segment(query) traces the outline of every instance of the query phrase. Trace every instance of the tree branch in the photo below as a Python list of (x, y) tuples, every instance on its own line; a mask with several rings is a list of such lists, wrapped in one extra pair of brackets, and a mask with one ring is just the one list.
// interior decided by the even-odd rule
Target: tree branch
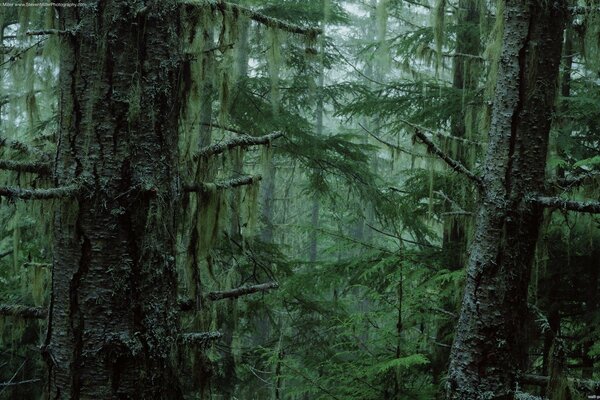
[(5, 316), (10, 316), (23, 318), (34, 319), (45, 319), (47, 316), (47, 309), (39, 307), (32, 307), (20, 305), (0, 304), (0, 315)]
[(238, 129), (230, 127), (228, 127), (215, 123), (203, 123), (200, 125), (207, 127), (220, 129), (234, 133), (241, 135), (245, 135), (246, 133)]
[(399, 121), (411, 127), (416, 130), (427, 132), (444, 139), (456, 141), (471, 145), (482, 146), (481, 142), (470, 140), (465, 138), (452, 135), (436, 131), (416, 124), (404, 119), (399, 119)]
[(238, 187), (246, 185), (251, 185), (263, 179), (259, 174), (255, 176), (245, 176), (225, 181), (220, 181), (212, 183), (202, 183), (196, 184), (184, 185), (184, 191), (188, 192), (205, 193), (210, 192), (214, 190), (221, 190)]
[(42, 156), (46, 155), (42, 152), (26, 143), (12, 139), (0, 136), (0, 147), (8, 147), (26, 154)]
[(548, 208), (554, 208), (571, 211), (590, 213), (600, 213), (600, 201), (579, 201), (563, 199), (558, 197), (549, 197), (539, 196), (532, 199), (535, 204)]
[(182, 344), (199, 345), (205, 345), (212, 341), (220, 339), (224, 335), (220, 332), (216, 331), (214, 332), (187, 333), (180, 335), (180, 340)]
[(13, 199), (17, 198), (25, 200), (44, 200), (71, 197), (76, 194), (79, 189), (78, 186), (73, 185), (69, 186), (43, 189), (24, 189), (12, 187), (0, 187), (0, 197), (5, 197)]
[(182, 4), (193, 6), (209, 6), (220, 9), (222, 11), (229, 11), (246, 16), (246, 17), (271, 28), (308, 36), (311, 37), (315, 37), (322, 33), (322, 29), (318, 28), (308, 28), (298, 25), (286, 22), (275, 18), (269, 17), (265, 15), (246, 7), (235, 4), (222, 1), (208, 0), (183, 0)]
[[(225, 291), (221, 291), (209, 292), (205, 299), (212, 301), (216, 301), (229, 298), (235, 298), (254, 293), (279, 288), (278, 284), (274, 282), (267, 283), (249, 286), (245, 286)], [(178, 302), (180, 311), (192, 311), (196, 309), (196, 303), (195, 299), (182, 299)]]
[(48, 175), (51, 173), (51, 167), (49, 163), (39, 162), (24, 162), (8, 160), (0, 160), (0, 170), (6, 170), (18, 172), (35, 173), (39, 174)]
[(589, 181), (597, 177), (600, 177), (600, 171), (591, 171), (587, 173), (577, 176), (570, 177), (566, 178), (558, 179), (552, 183), (557, 185), (565, 189), (571, 189), (587, 183)]
[(0, 388), (1, 388), (24, 385), (29, 384), (37, 383), (41, 382), (41, 379), (28, 379), (30, 380), (26, 380), (15, 382), (10, 381), (8, 382), (0, 382)]
[(283, 136), (283, 133), (277, 132), (268, 135), (257, 137), (246, 135), (242, 135), (223, 142), (208, 146), (200, 150), (195, 156), (194, 158), (207, 157), (219, 154), (237, 147), (246, 147), (256, 145), (264, 145), (268, 144), (273, 140)]
[(231, 299), (236, 298), (250, 294), (258, 292), (262, 292), (267, 291), (272, 289), (276, 289), (279, 287), (278, 283), (274, 282), (267, 283), (249, 286), (245, 286), (229, 290), (223, 291), (217, 291), (208, 293), (207, 298), (213, 301), (225, 299)]
[(427, 147), (430, 152), (436, 155), (444, 161), (449, 166), (456, 172), (461, 173), (477, 184), (479, 188), (482, 188), (483, 184), (480, 178), (468, 169), (461, 163), (455, 160), (448, 155), (444, 152), (434, 143), (420, 130), (416, 128), (415, 132), (415, 136), (419, 138)]

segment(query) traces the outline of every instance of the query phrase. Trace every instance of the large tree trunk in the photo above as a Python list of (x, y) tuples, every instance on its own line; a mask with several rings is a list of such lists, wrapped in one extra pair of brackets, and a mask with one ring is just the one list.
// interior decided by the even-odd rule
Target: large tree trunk
[(53, 279), (48, 330), (44, 350), (49, 369), (49, 390), (51, 399), (178, 399), (182, 398), (176, 373), (178, 324), (176, 303), (175, 240), (180, 186), (177, 168), (178, 119), (180, 111), (178, 91), (180, 67), (178, 7), (175, 0), (148, 0), (145, 5), (127, 0), (97, 1), (97, 7), (64, 7), (59, 9), (61, 29), (77, 31), (72, 35), (63, 35), (60, 74), (60, 110), (59, 143), (56, 160), (57, 185), (80, 183), (85, 187), (75, 199), (58, 207), (55, 217)]
[(494, 103), (487, 156), (483, 166), (481, 204), (477, 215), (475, 235), (468, 260), (466, 284), (461, 313), (451, 354), (447, 398), (452, 399), (513, 399), (518, 371), (524, 366), (526, 358), (522, 328), (527, 315), (527, 290), (535, 245), (542, 216), (542, 209), (527, 201), (527, 195), (543, 190), (546, 156), (551, 117), (556, 95), (556, 86), (566, 11), (565, 1), (558, 2), (506, 0), (504, 42)]

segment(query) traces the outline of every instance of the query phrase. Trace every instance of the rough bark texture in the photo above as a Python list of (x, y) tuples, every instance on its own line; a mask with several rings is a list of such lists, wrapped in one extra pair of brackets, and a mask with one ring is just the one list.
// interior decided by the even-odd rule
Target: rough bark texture
[(83, 181), (84, 188), (73, 201), (67, 201), (57, 209), (55, 217), (53, 275), (48, 331), (43, 351), (49, 367), (49, 396), (54, 399), (182, 399), (176, 369), (178, 330), (175, 260), (176, 217), (180, 193), (177, 165), (180, 65), (178, 4), (173, 0), (132, 1), (128, 0), (99, 0), (94, 7), (59, 7), (60, 28), (66, 30), (78, 27), (76, 35), (66, 35), (61, 38), (59, 141), (56, 159), (57, 187)]
[(513, 399), (518, 370), (524, 366), (526, 352), (524, 346), (522, 327), (527, 315), (527, 291), (532, 260), (543, 208), (525, 200), (529, 194), (542, 190), (551, 116), (555, 100), (557, 76), (560, 59), (566, 6), (564, 1), (557, 2), (508, 0), (506, 4), (504, 42), (494, 103), (488, 150), (482, 174), (483, 185), (481, 203), (477, 217), (475, 235), (469, 256), (465, 291), (450, 363), (447, 398), (468, 400), (483, 399)]

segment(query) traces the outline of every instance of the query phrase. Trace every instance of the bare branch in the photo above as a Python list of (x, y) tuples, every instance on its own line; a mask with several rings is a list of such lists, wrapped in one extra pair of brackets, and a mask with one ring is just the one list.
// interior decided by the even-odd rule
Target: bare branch
[(315, 37), (322, 33), (322, 29), (318, 28), (308, 28), (304, 27), (267, 16), (249, 8), (235, 4), (222, 1), (208, 0), (183, 0), (182, 4), (194, 6), (209, 6), (220, 9), (222, 12), (229, 11), (246, 16), (250, 19), (274, 29), (277, 29), (293, 33)]
[(202, 149), (196, 154), (195, 158), (203, 157), (207, 157), (219, 154), (237, 147), (245, 148), (245, 147), (257, 145), (264, 145), (268, 144), (273, 140), (283, 136), (283, 133), (277, 132), (268, 135), (257, 137), (246, 135), (242, 135), (223, 142), (208, 146)]
[(51, 167), (49, 163), (41, 162), (24, 162), (8, 160), (0, 160), (0, 170), (6, 170), (18, 172), (34, 173), (38, 174), (49, 175), (51, 172)]
[(34, 319), (45, 319), (47, 316), (47, 309), (39, 307), (32, 307), (20, 305), (0, 304), (0, 315), (5, 316), (10, 316), (23, 318)]
[(197, 345), (205, 345), (213, 341), (220, 339), (224, 335), (220, 332), (216, 331), (217, 332), (210, 332), (190, 333), (182, 334), (180, 337), (182, 344)]
[(427, 147), (430, 152), (436, 155), (444, 161), (449, 166), (456, 172), (461, 173), (477, 184), (479, 188), (482, 188), (483, 184), (480, 178), (468, 169), (461, 163), (455, 160), (448, 155), (444, 152), (426, 136), (423, 132), (416, 128), (415, 132), (415, 136), (419, 138)]
[(1, 388), (24, 385), (28, 384), (32, 384), (41, 382), (41, 379), (28, 379), (30, 380), (26, 380), (15, 382), (10, 381), (8, 382), (0, 382), (0, 388)]
[(8, 250), (8, 251), (1, 253), (0, 254), (0, 259), (1, 259), (13, 253), (13, 250)]
[(0, 197), (5, 197), (13, 199), (34, 200), (43, 200), (73, 197), (80, 188), (77, 186), (73, 185), (69, 186), (43, 189), (24, 189), (12, 187), (0, 187)]
[(258, 292), (262, 292), (267, 291), (272, 289), (276, 289), (280, 286), (275, 282), (271, 282), (267, 283), (250, 286), (245, 286), (225, 291), (217, 291), (208, 293), (208, 299), (213, 301), (225, 299), (231, 299), (236, 298), (250, 294)]
[(263, 179), (259, 174), (255, 176), (244, 176), (239, 178), (235, 178), (227, 181), (220, 181), (213, 183), (203, 183), (187, 185), (184, 185), (184, 191), (188, 192), (205, 193), (210, 192), (214, 190), (221, 190), (239, 187), (241, 186), (253, 184)]
[(571, 211), (590, 213), (600, 213), (600, 201), (579, 201), (563, 199), (558, 197), (551, 197), (537, 196), (539, 197), (534, 197), (531, 201), (538, 205), (548, 208), (554, 208)]

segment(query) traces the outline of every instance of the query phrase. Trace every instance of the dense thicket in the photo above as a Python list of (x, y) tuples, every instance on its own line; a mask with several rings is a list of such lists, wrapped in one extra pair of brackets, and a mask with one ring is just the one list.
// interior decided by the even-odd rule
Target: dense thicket
[(195, 0), (97, 0), (75, 7), (1, 6), (0, 195), (0, 398), (344, 399), (577, 399), (600, 394), (599, 224), (600, 14), (597, 1), (489, 0), (239, 0), (230, 2)]

